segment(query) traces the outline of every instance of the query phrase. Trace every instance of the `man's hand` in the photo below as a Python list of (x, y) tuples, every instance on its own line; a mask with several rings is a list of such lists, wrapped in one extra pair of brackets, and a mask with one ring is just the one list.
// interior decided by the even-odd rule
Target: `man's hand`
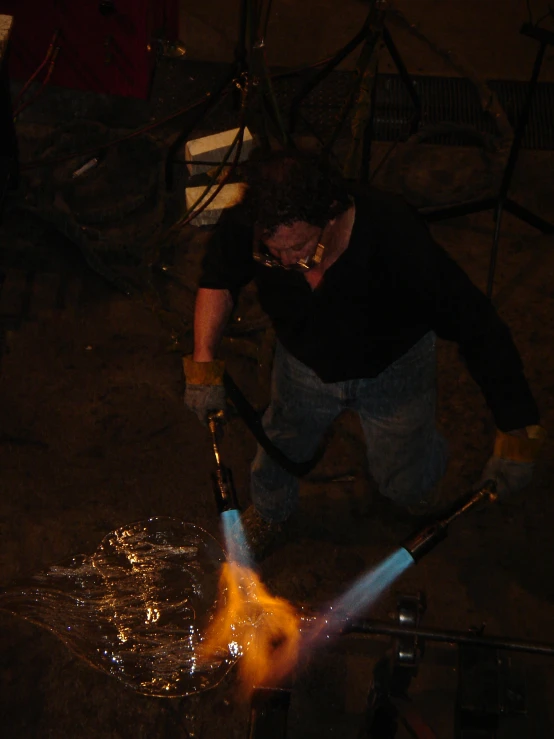
[(207, 425), (208, 414), (212, 411), (227, 410), (227, 403), (225, 389), (223, 385), (224, 362), (220, 360), (201, 362), (194, 361), (191, 356), (185, 356), (183, 360), (183, 366), (186, 382), (184, 401), (186, 407), (197, 415), (202, 424)]
[(481, 476), (480, 486), (489, 480), (495, 480), (499, 497), (504, 498), (523, 489), (529, 485), (532, 479), (536, 460), (538, 456), (546, 435), (545, 430), (539, 426), (531, 426), (507, 433), (497, 430), (493, 454), (488, 461)]

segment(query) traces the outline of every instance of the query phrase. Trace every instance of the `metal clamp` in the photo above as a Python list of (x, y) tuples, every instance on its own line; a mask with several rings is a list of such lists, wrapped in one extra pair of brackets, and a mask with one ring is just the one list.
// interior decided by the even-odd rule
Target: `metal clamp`
[[(421, 619), (426, 610), (426, 600), (423, 592), (420, 592), (415, 595), (399, 595), (397, 602), (397, 620), (400, 627), (407, 629), (418, 629), (420, 625)], [(394, 645), (396, 661), (399, 665), (412, 668), (416, 670), (423, 655), (424, 651), (424, 641), (417, 634), (401, 636), (395, 639)]]

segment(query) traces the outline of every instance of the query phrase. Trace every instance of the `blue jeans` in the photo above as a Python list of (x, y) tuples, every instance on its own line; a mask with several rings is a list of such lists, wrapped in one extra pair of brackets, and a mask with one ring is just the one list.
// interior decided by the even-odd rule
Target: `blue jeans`
[[(447, 443), (435, 426), (436, 400), (436, 366), (435, 335), (430, 332), (405, 354), (375, 378), (325, 383), (310, 369), (292, 356), (278, 343), (274, 362), (270, 404), (263, 417), (263, 426), (271, 441), (292, 460), (302, 462), (312, 458), (324, 433), (334, 419), (345, 409), (351, 409), (358, 413), (365, 436), (370, 473), (378, 485), (380, 493), (400, 505), (409, 506), (419, 502), (444, 474), (448, 456)], [(298, 498), (298, 480), (283, 469), (259, 447), (251, 468), (251, 499), (257, 511), (268, 521), (281, 522), (287, 519), (296, 507)]]

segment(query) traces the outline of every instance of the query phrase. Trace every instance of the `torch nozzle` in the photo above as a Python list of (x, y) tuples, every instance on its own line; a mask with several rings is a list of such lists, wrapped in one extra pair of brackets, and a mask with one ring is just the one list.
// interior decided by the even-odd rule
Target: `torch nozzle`
[(225, 418), (225, 414), (223, 410), (216, 411), (211, 411), (208, 415), (208, 424), (212, 433), (224, 422)]
[(415, 534), (406, 541), (402, 546), (410, 555), (415, 562), (418, 562), (422, 557), (433, 549), (438, 544), (446, 538), (448, 532), (448, 528), (442, 520), (441, 521), (431, 524)]
[(476, 492), (458, 502), (445, 517), (431, 523), (409, 538), (402, 546), (410, 555), (416, 563), (442, 541), (446, 538), (450, 523), (482, 502), (493, 502), (497, 500), (496, 483), (492, 480), (487, 482)]
[(223, 411), (215, 411), (208, 414), (208, 425), (212, 438), (212, 444), (216, 465), (216, 469), (212, 476), (212, 484), (217, 507), (220, 514), (226, 511), (239, 509), (238, 503), (234, 486), (231, 470), (222, 464), (219, 446), (219, 441), (222, 434), (222, 425), (225, 419), (225, 415)]
[(208, 414), (208, 427), (210, 431), (212, 439), (212, 444), (217, 466), (220, 467), (221, 463), (221, 458), (219, 448), (219, 441), (222, 435), (222, 430), (225, 417), (224, 411), (213, 411)]
[(212, 483), (217, 509), (220, 514), (230, 510), (239, 510), (239, 507), (231, 471), (230, 469), (224, 466), (220, 465), (212, 475)]

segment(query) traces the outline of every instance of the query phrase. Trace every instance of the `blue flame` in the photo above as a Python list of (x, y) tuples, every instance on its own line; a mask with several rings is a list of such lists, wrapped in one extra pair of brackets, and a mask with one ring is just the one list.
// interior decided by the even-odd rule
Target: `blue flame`
[(245, 567), (253, 569), (253, 563), (247, 542), (243, 526), (238, 509), (233, 509), (222, 512), (221, 519), (226, 551), (228, 559)]
[(334, 601), (318, 619), (315, 631), (309, 639), (309, 643), (319, 639), (329, 639), (332, 634), (339, 633), (342, 629), (374, 604), (393, 582), (415, 562), (406, 549), (400, 548), (360, 577), (351, 586), (343, 595)]
[[(304, 648), (314, 648), (317, 642), (329, 639), (332, 635), (340, 633), (345, 627), (375, 603), (394, 581), (414, 563), (414, 559), (405, 548), (400, 548), (358, 578), (344, 594), (331, 603), (317, 620), (315, 626), (306, 636)], [(228, 560), (250, 569), (254, 566), (238, 509), (226, 510), (220, 515)]]

